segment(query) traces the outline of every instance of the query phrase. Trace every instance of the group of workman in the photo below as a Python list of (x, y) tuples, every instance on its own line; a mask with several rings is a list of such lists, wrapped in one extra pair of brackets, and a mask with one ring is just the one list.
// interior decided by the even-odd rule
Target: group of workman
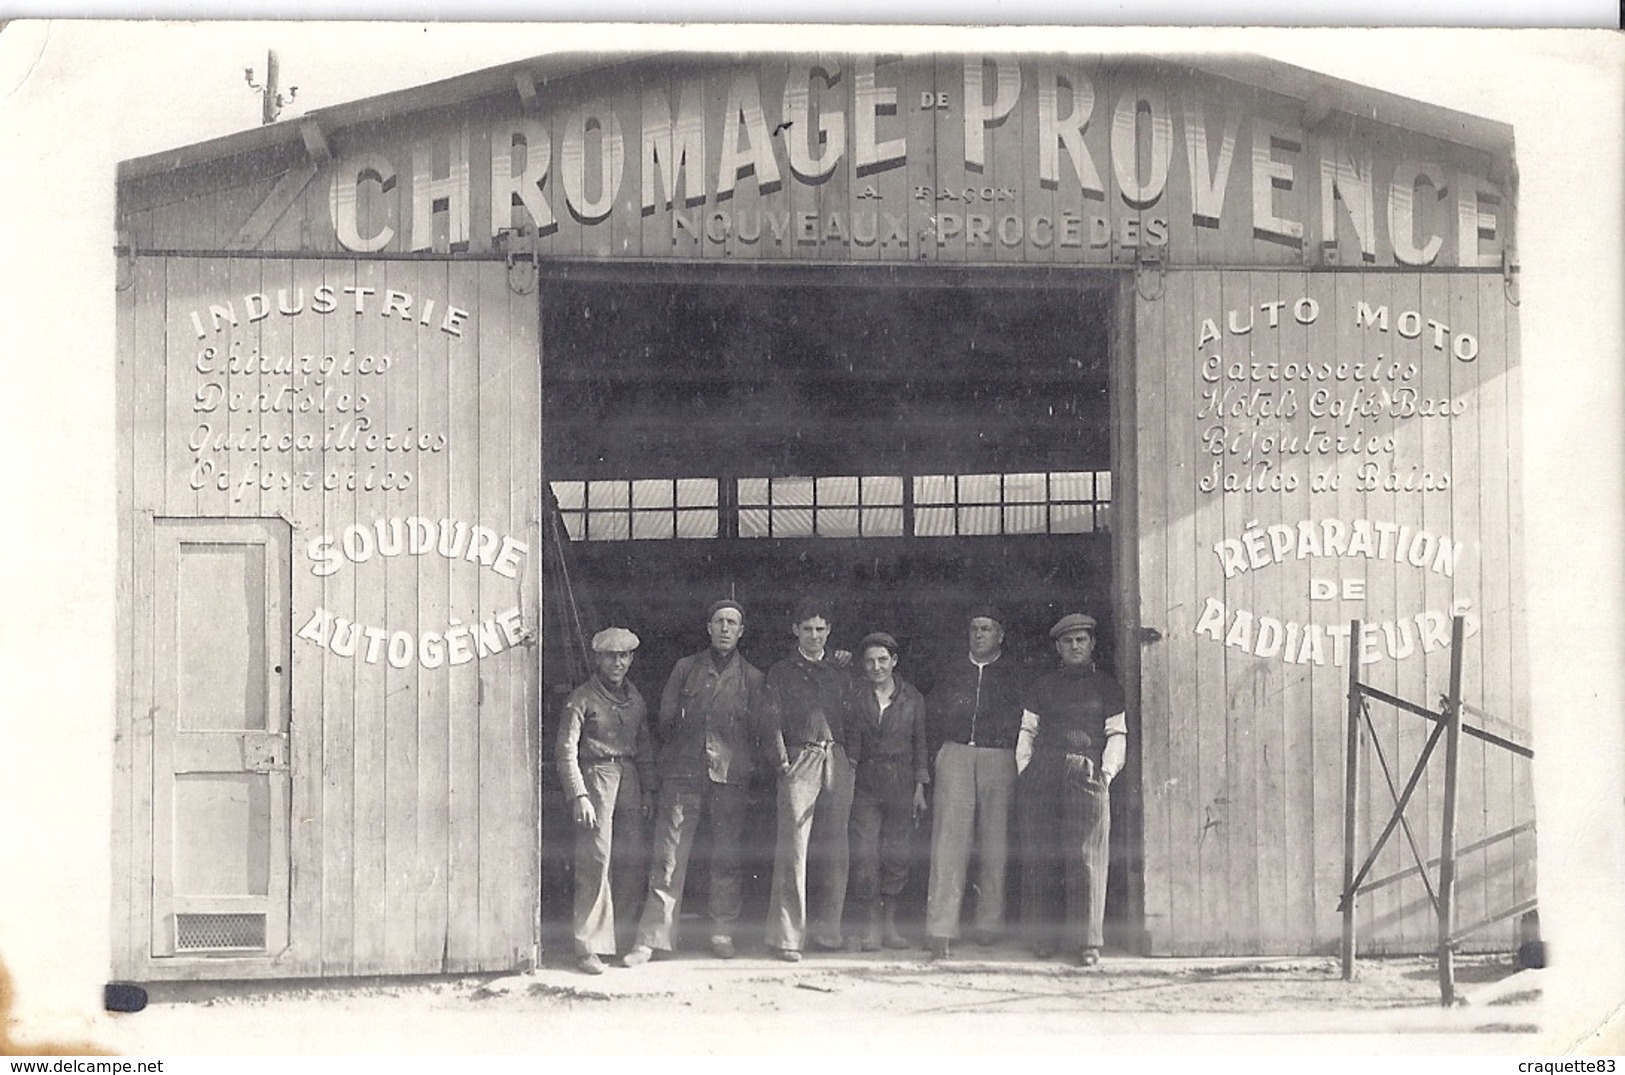
[[(907, 882), (911, 829), (929, 810), (932, 839), (924, 932), (932, 959), (946, 959), (957, 937), (973, 844), (979, 862), (972, 939), (986, 946), (1003, 937), (1011, 817), (1018, 823), (1025, 935), (1039, 959), (1064, 951), (1086, 967), (1099, 961), (1108, 859), (1109, 785), (1126, 760), (1125, 704), (1118, 683), (1094, 665), (1096, 620), (1079, 612), (1063, 616), (1051, 629), (1060, 664), (1032, 681), (1003, 654), (1004, 615), (991, 605), (968, 610), (968, 655), (941, 671), (928, 698), (897, 673), (899, 643), (884, 631), (867, 634), (854, 652), (826, 651), (832, 622), (827, 606), (813, 599), (796, 606), (791, 623), (797, 649), (763, 674), (738, 652), (746, 615), (739, 603), (723, 599), (707, 611), (708, 648), (676, 662), (651, 723), (639, 690), (626, 678), (640, 640), (628, 629), (612, 626), (592, 638), (596, 672), (563, 705), (556, 764), (576, 822), (573, 936), (578, 968), (599, 975), (617, 951), (615, 913), (645, 897), (633, 944), (620, 955), (629, 968), (674, 952), (689, 858), (702, 820), (712, 840), (707, 891), (711, 953), (724, 960), (735, 955), (734, 928), (741, 914), (742, 834), (752, 776), (763, 763), (777, 773), (776, 841), (765, 942), (778, 958), (797, 963), (805, 948), (860, 951), (910, 947), (896, 925), (897, 902)], [(653, 815), (655, 843), (642, 876), (644, 820)]]

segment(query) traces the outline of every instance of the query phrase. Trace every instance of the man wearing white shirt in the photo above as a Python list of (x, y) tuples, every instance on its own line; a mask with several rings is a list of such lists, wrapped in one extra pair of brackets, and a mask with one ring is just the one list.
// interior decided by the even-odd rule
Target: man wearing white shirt
[(1094, 662), (1096, 620), (1074, 612), (1062, 617), (1051, 630), (1062, 665), (1033, 683), (1017, 744), (1018, 816), (1022, 839), (1024, 913), (1035, 954), (1046, 959), (1063, 943), (1085, 967), (1098, 963), (1103, 939), (1104, 908), (1109, 855), (1109, 784), (1125, 763), (1127, 729), (1124, 697), (1115, 679), (1097, 669)]

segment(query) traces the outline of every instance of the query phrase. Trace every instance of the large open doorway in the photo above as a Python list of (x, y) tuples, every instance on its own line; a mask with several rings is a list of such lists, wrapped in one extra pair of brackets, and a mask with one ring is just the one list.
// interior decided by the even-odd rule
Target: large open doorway
[[(1062, 612), (1083, 609), (1102, 621), (1100, 660), (1115, 669), (1112, 535), (1116, 508), (1109, 392), (1114, 294), (1107, 282), (1077, 273), (760, 268), (749, 271), (606, 271), (562, 275), (543, 284), (543, 473), (567, 540), (572, 586), (588, 630), (611, 623), (632, 627), (643, 639), (631, 676), (653, 706), (675, 660), (704, 646), (704, 610), (719, 596), (734, 596), (749, 609), (743, 653), (763, 670), (789, 652), (788, 612), (800, 595), (816, 589), (835, 603), (834, 646), (852, 648), (868, 630), (889, 630), (903, 645), (901, 673), (929, 692), (935, 667), (963, 651), (965, 609), (989, 599), (1007, 611), (1007, 653), (1038, 669), (1054, 659), (1046, 630)], [(552, 949), (569, 916), (568, 827), (544, 738), (543, 921)], [(1138, 832), (1118, 822), (1109, 910), (1123, 943), (1133, 944), (1140, 925), (1123, 919), (1138, 903)], [(771, 789), (763, 786), (748, 862), (745, 920), (760, 922), (771, 868)], [(555, 647), (544, 670), (545, 727), (551, 728), (572, 672)], [(1118, 782), (1136, 802), (1114, 803), (1114, 814), (1138, 817), (1137, 772)], [(911, 885), (923, 902), (925, 839)]]

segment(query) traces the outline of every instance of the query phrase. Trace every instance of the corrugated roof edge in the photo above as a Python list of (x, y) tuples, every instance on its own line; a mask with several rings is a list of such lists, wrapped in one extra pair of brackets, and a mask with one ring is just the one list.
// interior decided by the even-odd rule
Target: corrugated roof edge
[(302, 142), (301, 126), (313, 120), (326, 133), (376, 119), (459, 103), (506, 90), (517, 92), (516, 76), (525, 72), (539, 85), (548, 81), (616, 67), (635, 61), (645, 61), (664, 54), (566, 53), (531, 58), (311, 111), (270, 124), (120, 162), (116, 171), (119, 184), (219, 159)]
[(1510, 163), (1514, 155), (1514, 130), (1510, 124), (1392, 93), (1279, 61), (1251, 55), (1195, 55), (1165, 58), (1206, 73), (1298, 99), (1324, 113), (1339, 112), (1484, 151), (1494, 158)]
[[(516, 87), (515, 76), (527, 72), (538, 83), (683, 53), (564, 54), (536, 57), (312, 111), (276, 123), (121, 162), (116, 175), (122, 183), (226, 157), (301, 141), (301, 125), (313, 120), (328, 133), (377, 118), (450, 105)], [(1504, 172), (1512, 173), (1514, 156), (1513, 128), (1508, 124), (1413, 99), (1256, 55), (1124, 54), (1118, 62), (1144, 61), (1181, 66), (1304, 101), (1308, 112), (1341, 112), (1488, 152)]]

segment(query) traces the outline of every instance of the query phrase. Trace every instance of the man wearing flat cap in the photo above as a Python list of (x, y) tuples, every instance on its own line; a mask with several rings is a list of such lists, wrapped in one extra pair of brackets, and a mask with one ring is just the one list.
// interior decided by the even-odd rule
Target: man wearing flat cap
[(643, 884), (643, 821), (651, 809), (642, 789), (653, 786), (652, 755), (643, 698), (627, 677), (639, 639), (630, 630), (610, 626), (592, 638), (596, 669), (592, 677), (567, 697), (558, 734), (557, 766), (565, 793), (571, 797), (575, 827), (573, 938), (579, 970), (598, 975), (606, 969), (601, 957), (618, 952), (616, 910), (621, 910), (623, 931), (634, 919)]
[(690, 855), (699, 826), (704, 820), (711, 839), (707, 910), (710, 926), (709, 947), (714, 956), (725, 959), (734, 957), (733, 930), (740, 915), (742, 830), (748, 803), (748, 785), (754, 771), (764, 674), (743, 658), (737, 647), (744, 630), (744, 608), (734, 600), (720, 600), (710, 607), (707, 620), (708, 648), (678, 661), (663, 691), (656, 723), (658, 790), (654, 839), (645, 904), (636, 944), (623, 959), (631, 967), (676, 947), (680, 909)]
[(1020, 670), (1008, 659), (1001, 659), (1005, 615), (995, 606), (983, 605), (968, 610), (968, 659), (954, 661), (940, 673), (926, 704), (932, 742), (941, 744), (935, 752), (931, 859), (926, 926), (932, 959), (948, 958), (951, 941), (958, 936), (968, 866), (974, 841), (980, 853), (973, 937), (978, 944), (993, 944), (1003, 931), (1009, 835), (1016, 771), (1015, 749), (1023, 713), (1024, 682)]
[(925, 787), (930, 782), (924, 699), (916, 688), (895, 672), (899, 651), (897, 640), (885, 631), (866, 635), (857, 648), (862, 683), (853, 690), (847, 733), (856, 757), (854, 798), (850, 818), (851, 869), (848, 896), (848, 918), (861, 926), (848, 937), (848, 949), (866, 951), (909, 947), (896, 926), (896, 905), (908, 878), (912, 826), (926, 811)]
[(1060, 618), (1051, 631), (1061, 664), (1033, 684), (1017, 751), (1020, 773), (1018, 790), (1023, 859), (1023, 904), (1031, 943), (1040, 959), (1049, 957), (1062, 945), (1084, 966), (1096, 965), (1103, 942), (1103, 921), (1109, 853), (1109, 784), (1125, 763), (1127, 730), (1124, 697), (1118, 683), (1094, 663), (1096, 621), (1088, 615), (1072, 612)]

